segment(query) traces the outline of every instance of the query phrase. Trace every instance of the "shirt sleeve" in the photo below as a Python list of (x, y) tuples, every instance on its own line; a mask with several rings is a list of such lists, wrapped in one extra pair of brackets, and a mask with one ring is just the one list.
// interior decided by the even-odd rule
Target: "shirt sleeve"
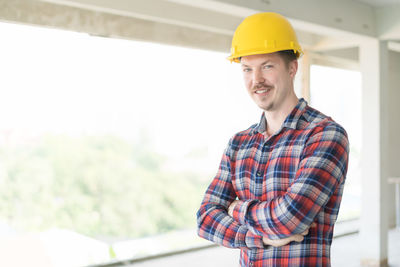
[(223, 155), (217, 174), (207, 189), (199, 210), (197, 211), (198, 234), (201, 237), (220, 245), (231, 248), (263, 248), (262, 237), (250, 231), (247, 226), (240, 224), (227, 214), (227, 210), (230, 204), (237, 198), (231, 180), (231, 167), (230, 160), (231, 140)]
[(233, 214), (233, 218), (241, 224), (245, 225), (255, 234), (268, 237), (270, 239), (279, 239), (288, 237), (292, 235), (301, 233), (308, 229), (321, 209), (323, 208), (340, 185), (344, 182), (347, 170), (348, 162), (348, 154), (349, 148), (347, 135), (344, 129), (336, 123), (329, 123), (323, 127), (320, 126), (316, 128), (304, 147), (300, 160), (294, 181), (290, 186), (284, 195), (267, 201), (252, 200), (242, 201), (236, 205)]

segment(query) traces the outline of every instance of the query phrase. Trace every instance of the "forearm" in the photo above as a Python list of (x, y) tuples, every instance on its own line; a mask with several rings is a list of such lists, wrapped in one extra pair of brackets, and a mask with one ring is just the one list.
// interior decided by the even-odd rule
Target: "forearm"
[(231, 162), (230, 158), (231, 152), (231, 139), (222, 157), (221, 162), (217, 174), (212, 181), (205, 193), (203, 200), (197, 213), (198, 235), (201, 237), (217, 244), (232, 248), (257, 248), (263, 248), (262, 237), (258, 236), (248, 230), (248, 227), (237, 222), (232, 217), (228, 215), (227, 210), (229, 206), (237, 196), (232, 184), (231, 175), (233, 171), (231, 168)]
[(257, 235), (263, 236), (269, 239), (274, 240), (287, 238), (296, 235), (300, 234), (308, 229), (312, 223), (319, 209), (315, 209), (315, 213), (309, 212), (305, 217), (298, 209), (294, 209), (297, 203), (286, 194), (285, 196), (276, 198), (270, 201), (261, 201), (257, 200), (243, 201), (238, 202), (233, 211), (232, 217), (240, 224), (247, 226), (250, 231)]
[[(278, 247), (286, 245), (293, 241), (297, 242), (301, 242), (304, 238), (304, 236), (308, 234), (309, 230), (309, 228), (306, 229), (306, 230), (298, 234), (294, 234), (287, 237), (276, 239), (271, 239), (266, 236), (263, 236), (262, 239), (264, 246), (269, 246)], [(236, 206), (239, 206), (244, 203), (238, 200), (236, 200), (229, 206), (228, 210), (228, 214), (233, 217), (234, 210)], [(314, 227), (317, 225), (314, 223), (309, 227)]]
[(220, 205), (220, 204), (208, 202), (203, 202), (197, 214), (198, 231), (198, 235), (203, 238), (220, 245), (231, 248), (263, 248), (262, 236), (258, 236), (253, 233), (244, 225), (242, 225), (236, 221), (230, 216), (228, 214), (225, 207)]

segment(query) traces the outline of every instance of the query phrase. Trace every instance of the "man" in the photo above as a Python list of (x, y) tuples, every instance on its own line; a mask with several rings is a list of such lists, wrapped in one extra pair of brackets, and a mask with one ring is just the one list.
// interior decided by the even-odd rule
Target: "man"
[(330, 118), (308, 106), (305, 100), (296, 98), (293, 82), (298, 66), (297, 59), (302, 53), (292, 26), (282, 15), (269, 12), (252, 15), (245, 19), (236, 29), (233, 39), (230, 60), (241, 64), (246, 88), (252, 99), (263, 111), (260, 122), (232, 137), (223, 155), (218, 173), (209, 186), (197, 214), (199, 236), (223, 246), (241, 249), (240, 266), (330, 266), (330, 249), (334, 225), (339, 209), (348, 163), (348, 141), (346, 131)]

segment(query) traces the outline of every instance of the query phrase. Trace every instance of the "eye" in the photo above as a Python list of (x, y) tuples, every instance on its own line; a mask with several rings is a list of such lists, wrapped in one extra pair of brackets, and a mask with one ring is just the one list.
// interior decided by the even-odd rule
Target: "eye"
[(263, 68), (264, 69), (270, 69), (274, 66), (270, 64), (266, 64), (268, 65), (264, 65)]
[(245, 72), (250, 72), (251, 70), (251, 68), (243, 68), (242, 71)]

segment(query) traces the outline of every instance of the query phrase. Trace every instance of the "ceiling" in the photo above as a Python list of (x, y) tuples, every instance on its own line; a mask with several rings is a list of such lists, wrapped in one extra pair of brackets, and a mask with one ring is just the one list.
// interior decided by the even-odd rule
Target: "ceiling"
[(400, 0), (353, 0), (356, 1), (360, 2), (376, 7), (380, 7), (394, 5), (398, 5), (400, 4)]
[(237, 26), (244, 17), (259, 11), (275, 11), (287, 16), (299, 33), (299, 38), (308, 49), (320, 51), (356, 47), (366, 38), (377, 38), (390, 41), (393, 47), (400, 47), (400, 0), (148, 0), (144, 1), (133, 0), (36, 0), (51, 3), (65, 5), (104, 12), (137, 18), (166, 24), (170, 24), (231, 36)]

